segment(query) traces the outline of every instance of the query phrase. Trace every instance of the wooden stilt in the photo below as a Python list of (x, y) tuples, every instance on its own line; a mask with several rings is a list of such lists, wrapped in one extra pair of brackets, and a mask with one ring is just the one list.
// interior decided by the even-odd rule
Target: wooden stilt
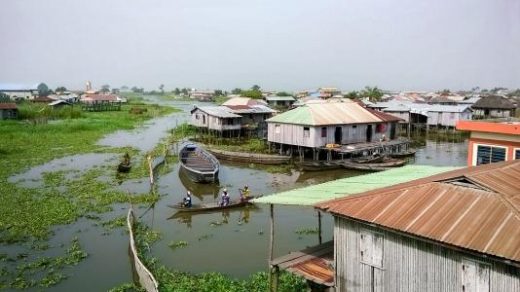
[(321, 217), (321, 213), (318, 209), (317, 213), (318, 211), (318, 232), (319, 240), (319, 244), (322, 244), (322, 230), (321, 225), (322, 227), (321, 220), (322, 222)]
[(276, 291), (275, 288), (276, 288), (274, 278), (278, 277), (277, 276), (272, 265), (273, 258), (274, 238), (274, 205), (270, 203), (270, 231), (269, 252), (269, 260), (268, 258), (269, 266), (269, 281), (270, 291)]

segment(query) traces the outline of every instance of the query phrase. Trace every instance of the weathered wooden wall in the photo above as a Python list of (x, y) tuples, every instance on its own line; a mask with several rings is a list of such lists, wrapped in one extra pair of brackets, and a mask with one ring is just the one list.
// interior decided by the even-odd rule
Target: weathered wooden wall
[[(475, 256), (386, 231), (339, 217), (335, 217), (334, 239), (335, 243), (336, 291), (463, 291), (462, 262), (467, 259), (489, 265), (489, 290), (482, 289), (478, 291), (505, 291), (516, 292), (520, 291), (520, 269), (503, 263)], [(382, 267), (378, 268), (361, 262), (360, 241), (360, 233), (363, 229), (383, 235)], [(465, 287), (466, 291), (476, 291)]]
[[(313, 127), (309, 126), (309, 137), (304, 137), (304, 127), (308, 127), (302, 125), (284, 124), (268, 123), (268, 141), (282, 144), (309, 147), (322, 147), (328, 144), (336, 143), (335, 138), (335, 133), (336, 127), (341, 127), (342, 131), (342, 135), (341, 144), (347, 144), (367, 142), (367, 124), (349, 125), (337, 125), (325, 126), (327, 133), (326, 137), (321, 137), (322, 126)], [(372, 141), (377, 141), (382, 138), (383, 133), (388, 138), (390, 138), (391, 123), (385, 123), (385, 131), (381, 133), (376, 133), (377, 124), (372, 124)], [(279, 133), (276, 133), (276, 125), (279, 125)]]

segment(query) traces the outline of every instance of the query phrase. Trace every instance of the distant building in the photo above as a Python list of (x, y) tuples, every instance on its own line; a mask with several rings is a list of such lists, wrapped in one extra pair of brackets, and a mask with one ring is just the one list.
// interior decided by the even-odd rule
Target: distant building
[(468, 144), (468, 166), (474, 166), (482, 164), (520, 159), (520, 120), (507, 122), (479, 121), (461, 121), (457, 123), (457, 130), (470, 131), (470, 136)]
[(6, 119), (13, 119), (17, 118), (18, 114), (18, 109), (16, 104), (14, 103), (0, 103), (0, 118), (1, 120)]
[(378, 141), (384, 136), (390, 139), (396, 138), (397, 131), (396, 124), (400, 119), (397, 117), (387, 114), (370, 110), (355, 102), (350, 100), (309, 103), (275, 116), (267, 120), (268, 126), (268, 141), (276, 144), (314, 148), (323, 147), (329, 144), (347, 144), (365, 142)]
[(38, 96), (38, 91), (37, 86), (38, 85), (26, 87), (28, 86), (12, 85), (0, 85), (0, 92), (6, 94), (10, 99), (14, 101), (27, 100), (33, 99), (34, 97)]
[(294, 97), (290, 96), (266, 96), (265, 99), (268, 105), (272, 107), (287, 108), (291, 107), (295, 102), (296, 101)]
[(481, 98), (471, 106), (474, 111), (474, 117), (477, 119), (502, 118), (515, 117), (515, 112), (516, 106), (512, 102), (506, 98), (502, 96), (494, 95), (489, 95)]
[[(308, 261), (291, 267), (316, 283), (332, 285), (332, 291), (433, 291), (520, 291), (520, 208), (520, 161), (499, 163), (471, 168), (465, 168), (359, 194), (316, 204), (316, 208), (331, 213), (334, 217), (334, 230), (333, 257), (325, 253), (317, 254), (320, 246), (311, 248), (317, 257), (313, 258), (310, 251), (306, 253)], [(328, 277), (327, 270), (333, 268), (333, 277)], [(333, 262), (328, 266), (317, 266), (327, 262)], [(307, 270), (299, 269), (306, 264)]]
[(238, 97), (227, 100), (222, 106), (209, 106), (205, 107), (195, 106), (191, 113), (191, 118), (192, 124), (200, 128), (219, 132), (223, 136), (244, 136), (264, 138), (267, 136), (267, 125), (265, 121), (273, 115), (276, 111), (266, 106), (263, 101), (248, 98)]
[(194, 90), (189, 93), (190, 98), (195, 99), (199, 101), (211, 101), (213, 100), (215, 95), (214, 91), (210, 90), (204, 90), (206, 91), (200, 90)]

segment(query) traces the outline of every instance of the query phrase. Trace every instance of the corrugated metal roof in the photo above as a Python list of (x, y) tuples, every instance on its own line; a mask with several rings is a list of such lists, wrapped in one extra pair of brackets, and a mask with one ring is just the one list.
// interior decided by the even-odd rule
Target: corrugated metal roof
[(401, 183), (425, 177), (455, 169), (454, 167), (443, 167), (412, 165), (406, 166), (385, 171), (341, 179), (311, 186), (306, 187), (283, 192), (272, 195), (262, 197), (254, 200), (255, 203), (290, 205), (313, 205), (325, 201), (350, 195)]
[(233, 113), (238, 114), (259, 113), (273, 113), (276, 111), (264, 105), (254, 105), (250, 106), (244, 105), (235, 105), (233, 106), (227, 106)]
[(195, 106), (194, 109), (199, 109), (204, 112), (212, 116), (223, 118), (240, 118), (242, 117), (238, 115), (231, 112), (231, 111), (228, 107), (224, 106)]
[(337, 101), (332, 102), (308, 103), (305, 105), (281, 114), (267, 120), (269, 122), (317, 126), (324, 125), (352, 124), (369, 123), (377, 123), (383, 121), (362, 106), (355, 102), (349, 101)]
[(268, 101), (295, 101), (295, 98), (291, 96), (267, 96), (266, 99)]
[(248, 106), (265, 104), (266, 103), (262, 100), (254, 99), (243, 97), (234, 97), (232, 98), (231, 98), (222, 104), (224, 106), (229, 106), (244, 105), (248, 105)]
[(17, 109), (17, 105), (14, 103), (0, 103), (0, 109)]
[[(418, 236), (460, 247), (520, 262), (520, 161), (514, 161), (461, 169), (387, 188), (370, 191), (363, 194), (322, 203), (315, 206), (335, 214), (361, 220)], [(454, 179), (462, 183), (455, 186)]]

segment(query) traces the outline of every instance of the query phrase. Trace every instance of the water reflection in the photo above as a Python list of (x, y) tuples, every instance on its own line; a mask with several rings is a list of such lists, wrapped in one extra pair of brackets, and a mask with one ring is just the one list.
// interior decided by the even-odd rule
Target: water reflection
[(185, 189), (191, 191), (192, 195), (193, 195), (200, 200), (203, 201), (203, 196), (210, 196), (213, 200), (217, 199), (221, 188), (219, 184), (217, 183), (204, 184), (198, 183), (193, 182), (188, 176), (183, 168), (180, 168), (179, 173), (179, 178)]

